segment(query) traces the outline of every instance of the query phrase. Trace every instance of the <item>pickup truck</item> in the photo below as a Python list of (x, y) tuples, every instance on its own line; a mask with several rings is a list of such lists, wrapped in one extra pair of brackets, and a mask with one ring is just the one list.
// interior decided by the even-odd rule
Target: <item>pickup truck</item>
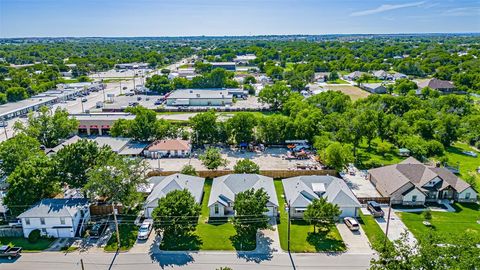
[(9, 226), (13, 228), (20, 228), (22, 227), (22, 223), (21, 220), (18, 219), (12, 222), (9, 222)]
[(3, 245), (5, 246), (0, 246), (0, 257), (5, 257), (9, 259), (10, 260), (15, 257), (18, 257), (20, 254), (22, 248), (20, 247), (11, 247), (7, 245)]

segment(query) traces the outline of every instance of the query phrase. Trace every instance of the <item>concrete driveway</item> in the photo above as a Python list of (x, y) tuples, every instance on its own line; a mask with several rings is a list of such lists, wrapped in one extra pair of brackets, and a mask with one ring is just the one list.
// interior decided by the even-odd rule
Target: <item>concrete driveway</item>
[(129, 252), (134, 253), (152, 253), (159, 252), (159, 245), (161, 237), (156, 235), (155, 231), (152, 231), (148, 239), (146, 240), (141, 240), (137, 239), (135, 245), (131, 248)]
[[(394, 241), (400, 238), (402, 234), (402, 233), (407, 232), (408, 236), (408, 241), (411, 246), (415, 246), (416, 240), (412, 233), (410, 232), (406, 226), (393, 210), (391, 212), (389, 230), (387, 235), (389, 240)], [(384, 233), (386, 230), (388, 214), (388, 207), (382, 207), (382, 211), (383, 210), (385, 214), (384, 218), (375, 218), (375, 219)]]
[(369, 241), (365, 233), (361, 227), (359, 231), (352, 231), (343, 223), (338, 223), (336, 226), (344, 242), (347, 247), (347, 252), (352, 253), (363, 253), (361, 254), (374, 253), (370, 246)]

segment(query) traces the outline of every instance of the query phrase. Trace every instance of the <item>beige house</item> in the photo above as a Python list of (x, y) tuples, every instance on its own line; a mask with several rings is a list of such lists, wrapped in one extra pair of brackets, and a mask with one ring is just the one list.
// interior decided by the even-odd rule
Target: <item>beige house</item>
[(422, 205), (427, 202), (451, 201), (464, 202), (477, 202), (477, 192), (467, 183), (446, 169), (442, 168), (425, 165), (411, 156), (398, 164), (386, 166), (369, 170), (368, 175), (369, 179), (382, 196), (391, 198), (392, 204), (413, 205)]
[(192, 148), (190, 142), (186, 140), (174, 139), (169, 139), (167, 140), (158, 140), (154, 142), (144, 150), (144, 155), (149, 158), (170, 157), (189, 157), (191, 153)]

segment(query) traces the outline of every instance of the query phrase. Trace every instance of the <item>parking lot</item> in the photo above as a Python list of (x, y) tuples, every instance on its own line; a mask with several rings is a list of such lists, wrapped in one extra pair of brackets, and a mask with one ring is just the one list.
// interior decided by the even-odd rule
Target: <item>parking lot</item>
[[(229, 149), (222, 149), (222, 156), (227, 159), (228, 163), (225, 168), (218, 168), (221, 169), (228, 169), (232, 170), (236, 162), (241, 159), (249, 159), (259, 165), (261, 170), (293, 170), (302, 167), (316, 167), (319, 169), (323, 168), (321, 164), (312, 159), (306, 159), (302, 160), (294, 159), (289, 160), (285, 158), (287, 152), (287, 148), (267, 148), (265, 151), (260, 153), (243, 151), (236, 151)], [(185, 165), (190, 164), (197, 170), (207, 170), (201, 163), (198, 157), (203, 151), (197, 151), (192, 158), (166, 158), (158, 160), (159, 159), (146, 159), (150, 164), (152, 169), (157, 169), (159, 168), (164, 171), (178, 171)]]

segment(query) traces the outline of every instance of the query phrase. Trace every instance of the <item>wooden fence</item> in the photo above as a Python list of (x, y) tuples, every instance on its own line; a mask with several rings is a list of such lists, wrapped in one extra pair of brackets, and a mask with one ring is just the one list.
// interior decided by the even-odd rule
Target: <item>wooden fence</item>
[(23, 230), (20, 228), (0, 228), (0, 237), (23, 237)]
[[(97, 215), (105, 215), (112, 214), (112, 208), (111, 204), (91, 204), (90, 207), (90, 213), (92, 216)], [(118, 212), (118, 214), (121, 214), (123, 210), (123, 206), (121, 205), (116, 205), (115, 208)]]
[(380, 204), (389, 204), (390, 202), (390, 198), (388, 197), (357, 197), (358, 201), (362, 204), (367, 204), (368, 201), (374, 201)]
[[(261, 170), (259, 174), (266, 176), (271, 177), (275, 179), (281, 179), (299, 176), (308, 175), (330, 175), (337, 176), (337, 172), (334, 170)], [(210, 170), (205, 171), (197, 171), (198, 176), (204, 178), (213, 178), (225, 175), (235, 173), (231, 170), (224, 170), (208, 171)], [(166, 176), (180, 172), (178, 171), (152, 171), (148, 173), (148, 177), (157, 176)]]

